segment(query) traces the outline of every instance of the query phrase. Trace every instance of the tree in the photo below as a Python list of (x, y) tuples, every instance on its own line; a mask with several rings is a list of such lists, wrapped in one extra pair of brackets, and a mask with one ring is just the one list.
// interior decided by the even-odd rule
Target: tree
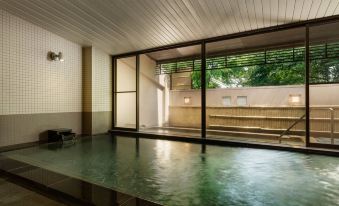
[(322, 59), (318, 60), (315, 60), (311, 61), (310, 82), (313, 83), (322, 83), (339, 82), (339, 59)]
[[(305, 83), (305, 65), (304, 60), (305, 48), (301, 47), (297, 48), (293, 48), (250, 53), (237, 55), (213, 57), (206, 59), (206, 88), (221, 88), (244, 87), (267, 86), (292, 85), (299, 85)], [(335, 83), (339, 82), (339, 57), (338, 51), (339, 44), (333, 43), (325, 45), (317, 45), (310, 47), (310, 55), (311, 59), (310, 66), (310, 83)], [(201, 89), (201, 60), (194, 60), (194, 68), (191, 75), (192, 81), (192, 89)], [(177, 68), (183, 65), (193, 65), (193, 60), (182, 63), (182, 62), (176, 64)], [(325, 59), (325, 51), (328, 56)], [(326, 51), (325, 48), (331, 48)], [(169, 66), (173, 67), (173, 64)]]
[[(290, 62), (284, 63), (268, 64), (249, 66), (207, 70), (206, 73), (206, 82), (207, 88), (219, 88), (221, 87), (220, 81), (225, 88), (234, 87), (244, 87), (267, 86), (296, 85), (305, 84), (305, 65), (304, 61), (299, 61), (297, 62)], [(310, 61), (310, 83), (339, 83), (339, 59), (319, 59)], [(200, 71), (198, 72), (193, 72), (192, 76), (193, 88), (201, 88), (200, 81)]]

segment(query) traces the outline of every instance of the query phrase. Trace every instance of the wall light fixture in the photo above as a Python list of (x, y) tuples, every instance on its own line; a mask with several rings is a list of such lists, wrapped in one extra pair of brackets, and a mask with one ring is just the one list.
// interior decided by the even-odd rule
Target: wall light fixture
[(57, 54), (53, 52), (48, 52), (48, 59), (52, 61), (59, 61), (63, 62), (64, 61), (62, 52), (60, 52)]
[(299, 94), (290, 94), (289, 97), (289, 104), (292, 105), (300, 105), (301, 103), (301, 95)]
[(191, 103), (191, 97), (184, 97), (184, 104), (187, 105)]

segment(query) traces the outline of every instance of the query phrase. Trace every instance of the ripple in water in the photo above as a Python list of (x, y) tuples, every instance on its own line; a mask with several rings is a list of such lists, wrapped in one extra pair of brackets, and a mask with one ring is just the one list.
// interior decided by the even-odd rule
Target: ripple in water
[(138, 143), (132, 138), (103, 136), (94, 138), (90, 141), (85, 139), (71, 147), (59, 149), (43, 146), (9, 152), (4, 155), (65, 174), (77, 177), (133, 195), (137, 195), (156, 202), (167, 205), (283, 205), (339, 205), (339, 159), (335, 157), (320, 156), (270, 150), (208, 146), (203, 155), (201, 145), (159, 140), (140, 139)]

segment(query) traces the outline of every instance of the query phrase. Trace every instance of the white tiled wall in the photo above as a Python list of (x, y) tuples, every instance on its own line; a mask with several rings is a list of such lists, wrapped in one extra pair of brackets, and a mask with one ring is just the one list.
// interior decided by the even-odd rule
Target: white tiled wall
[(92, 112), (107, 111), (112, 111), (112, 60), (111, 56), (97, 48), (93, 47), (92, 52), (92, 108)]
[[(0, 9), (0, 77), (0, 115), (17, 114), (48, 113), (71, 112), (82, 112), (82, 75), (81, 46), (60, 37), (56, 35)], [(50, 51), (58, 52), (61, 51), (64, 55), (65, 62), (54, 62), (47, 60), (47, 53)], [(107, 59), (102, 59), (97, 62), (106, 64)], [(106, 76), (98, 77), (99, 78), (106, 78)], [(107, 104), (103, 103), (100, 108)]]

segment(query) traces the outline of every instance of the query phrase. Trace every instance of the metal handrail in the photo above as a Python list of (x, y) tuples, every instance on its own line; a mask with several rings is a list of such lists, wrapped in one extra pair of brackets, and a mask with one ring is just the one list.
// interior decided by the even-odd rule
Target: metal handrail
[[(331, 128), (330, 135), (331, 143), (333, 146), (334, 142), (334, 138), (335, 126), (335, 121), (334, 123), (335, 117), (335, 109), (333, 107), (329, 107), (331, 108), (328, 108), (330, 112), (330, 116)], [(288, 128), (279, 136), (279, 144), (280, 144), (282, 140), (281, 138), (288, 132), (297, 124), (306, 117), (306, 114), (304, 114), (297, 120)]]
[(332, 146), (334, 143), (334, 136), (335, 126), (334, 122), (335, 110), (334, 108), (329, 108), (331, 117), (331, 136), (330, 134), (331, 141)]
[(306, 114), (304, 114), (298, 119), (289, 127), (283, 132), (282, 133), (279, 137), (279, 144), (281, 144), (281, 138), (288, 132), (297, 124), (306, 117)]
[(316, 108), (319, 109), (329, 110), (330, 112), (330, 125), (331, 123), (330, 134), (331, 143), (332, 145), (334, 144), (334, 140), (335, 136), (334, 138), (335, 128), (335, 109), (338, 107), (328, 107), (324, 108)]

